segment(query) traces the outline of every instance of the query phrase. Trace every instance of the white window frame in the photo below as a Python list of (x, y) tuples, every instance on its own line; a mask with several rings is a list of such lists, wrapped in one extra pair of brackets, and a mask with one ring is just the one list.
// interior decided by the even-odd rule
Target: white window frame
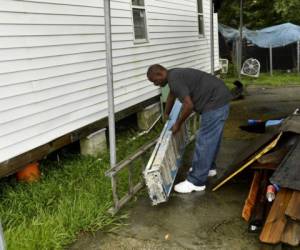
[[(204, 20), (203, 5), (203, 0), (195, 0), (197, 1), (197, 18), (198, 28), (197, 26), (198, 30), (198, 36), (201, 38), (205, 37), (205, 31), (204, 27), (205, 29)], [(202, 18), (202, 27), (203, 33), (200, 33), (199, 31), (200, 27), (199, 16), (203, 17)], [(202, 9), (201, 7), (202, 10), (202, 13), (199, 12), (199, 1), (201, 1), (202, 7), (201, 5)]]
[[(147, 21), (146, 6), (146, 0), (144, 0), (144, 6), (134, 5), (133, 6), (132, 0), (130, 1), (131, 5), (132, 20), (133, 34), (134, 44), (138, 44), (147, 43), (149, 42), (148, 35)], [(145, 28), (145, 38), (141, 39), (136, 39), (135, 37), (134, 20), (133, 13), (133, 9), (140, 9), (144, 10), (145, 16), (144, 22)]]

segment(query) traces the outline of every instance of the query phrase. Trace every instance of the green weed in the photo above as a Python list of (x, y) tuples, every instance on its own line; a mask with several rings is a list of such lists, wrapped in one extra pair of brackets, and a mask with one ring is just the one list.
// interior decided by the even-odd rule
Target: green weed
[[(91, 232), (108, 227), (112, 228), (120, 223), (120, 216), (113, 218), (107, 211), (112, 205), (111, 185), (109, 177), (105, 177), (105, 173), (109, 168), (109, 157), (107, 153), (103, 153), (99, 159), (88, 157), (84, 157), (77, 154), (69, 155), (65, 157), (59, 162), (52, 160), (46, 160), (42, 161), (41, 168), (43, 176), (39, 182), (28, 184), (16, 182), (14, 178), (0, 181), (0, 213), (8, 250), (25, 250), (62, 249), (75, 240), (80, 232)], [(118, 159), (121, 160), (138, 149), (142, 145), (156, 137), (159, 133), (162, 125), (160, 124), (148, 134), (138, 137), (135, 129), (129, 129), (119, 134), (117, 138), (117, 143), (118, 147), (117, 151)], [(127, 177), (127, 172), (124, 170), (119, 179), (119, 190), (120, 194), (125, 194), (128, 190)], [(135, 171), (134, 178), (136, 182), (140, 178), (143, 167), (141, 163), (147, 161), (146, 156), (145, 159), (140, 159), (135, 163), (133, 163)]]
[[(300, 75), (296, 73), (286, 73), (278, 71), (275, 71), (271, 77), (269, 73), (261, 73), (259, 77), (257, 78), (250, 77), (244, 76), (241, 77), (241, 82), (246, 85), (244, 86), (251, 85), (272, 86), (275, 87), (279, 86), (296, 85), (300, 85)], [(231, 86), (234, 81), (238, 78), (232, 75), (234, 74), (230, 74), (228, 75), (223, 75), (222, 77), (226, 84), (226, 85)]]

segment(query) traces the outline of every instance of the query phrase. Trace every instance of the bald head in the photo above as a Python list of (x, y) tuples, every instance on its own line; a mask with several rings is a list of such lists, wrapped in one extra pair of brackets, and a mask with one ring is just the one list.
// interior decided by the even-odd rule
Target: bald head
[(147, 77), (149, 80), (150, 81), (154, 83), (154, 85), (163, 87), (164, 86), (166, 85), (168, 81), (167, 78), (167, 69), (161, 65), (159, 64), (154, 64), (149, 67), (147, 73)]

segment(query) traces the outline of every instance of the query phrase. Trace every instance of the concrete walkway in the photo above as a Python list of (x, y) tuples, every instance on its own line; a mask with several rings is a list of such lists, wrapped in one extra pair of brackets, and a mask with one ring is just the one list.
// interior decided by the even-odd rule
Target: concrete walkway
[[(247, 250), (260, 249), (261, 245), (258, 240), (258, 235), (247, 233), (247, 223), (241, 219), (241, 212), (249, 187), (249, 178), (244, 174), (236, 178), (216, 192), (207, 191), (183, 195), (172, 193), (169, 202), (152, 208), (145, 189), (128, 210), (129, 216), (126, 225), (111, 233), (98, 232), (94, 236), (88, 235), (81, 237), (71, 248), (72, 250), (117, 249), (203, 249), (214, 249)], [(249, 134), (238, 129), (238, 125), (249, 119), (263, 119), (286, 115), (293, 112), (295, 108), (300, 107), (300, 87), (271, 88), (249, 87), (246, 99), (232, 103), (230, 118), (227, 123), (221, 150), (218, 160), (219, 174), (226, 167), (246, 144), (251, 143), (251, 139), (259, 135)], [(185, 163), (180, 172), (178, 180), (184, 179), (186, 172), (189, 167), (193, 149), (192, 144), (186, 152)], [(291, 248), (282, 247), (286, 250)]]

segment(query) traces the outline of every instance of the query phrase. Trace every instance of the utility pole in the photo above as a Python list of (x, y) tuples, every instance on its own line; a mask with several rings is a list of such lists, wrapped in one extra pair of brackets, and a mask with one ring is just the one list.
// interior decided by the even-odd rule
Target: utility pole
[(239, 45), (238, 58), (238, 66), (237, 64), (238, 72), (238, 78), (241, 79), (241, 74), (242, 62), (242, 58), (243, 52), (242, 54), (243, 40), (243, 0), (240, 0), (240, 26), (239, 33), (240, 31), (239, 41)]

